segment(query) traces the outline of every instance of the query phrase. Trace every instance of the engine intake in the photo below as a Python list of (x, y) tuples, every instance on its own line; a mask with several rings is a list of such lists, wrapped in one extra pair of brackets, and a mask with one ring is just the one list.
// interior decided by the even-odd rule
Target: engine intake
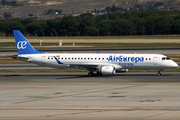
[(116, 71), (114, 67), (112, 66), (103, 66), (102, 68), (101, 66), (101, 71), (102, 75), (112, 75), (116, 73)]

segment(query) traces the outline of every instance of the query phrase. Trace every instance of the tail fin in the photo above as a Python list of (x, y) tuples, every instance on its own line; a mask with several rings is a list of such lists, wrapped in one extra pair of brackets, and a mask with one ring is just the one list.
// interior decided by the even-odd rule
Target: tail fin
[(22, 34), (19, 30), (13, 30), (14, 35), (17, 48), (18, 52), (18, 54), (40, 54), (43, 53), (39, 51), (34, 49), (31, 45)]

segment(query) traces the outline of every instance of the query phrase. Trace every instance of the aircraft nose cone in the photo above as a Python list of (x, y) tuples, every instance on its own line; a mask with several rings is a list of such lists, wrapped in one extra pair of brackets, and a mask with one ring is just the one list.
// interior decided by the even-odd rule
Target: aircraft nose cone
[(177, 66), (179, 65), (175, 62), (171, 63), (171, 66), (175, 68), (179, 67)]

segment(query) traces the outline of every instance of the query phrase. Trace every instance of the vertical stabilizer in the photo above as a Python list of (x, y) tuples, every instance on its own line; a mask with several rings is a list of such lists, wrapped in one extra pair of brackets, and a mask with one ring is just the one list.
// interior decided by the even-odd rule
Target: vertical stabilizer
[(39, 51), (34, 49), (31, 45), (22, 34), (19, 30), (13, 30), (15, 40), (18, 52), (18, 54), (41, 54), (43, 53)]

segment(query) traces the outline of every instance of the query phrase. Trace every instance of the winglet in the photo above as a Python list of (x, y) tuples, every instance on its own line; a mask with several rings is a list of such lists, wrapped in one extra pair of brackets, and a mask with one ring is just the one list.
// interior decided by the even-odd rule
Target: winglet
[(31, 45), (22, 34), (19, 30), (13, 30), (15, 40), (18, 52), (19, 55), (24, 54), (41, 54), (43, 53), (39, 51), (34, 49)]
[(98, 54), (99, 54), (98, 50), (97, 53)]

